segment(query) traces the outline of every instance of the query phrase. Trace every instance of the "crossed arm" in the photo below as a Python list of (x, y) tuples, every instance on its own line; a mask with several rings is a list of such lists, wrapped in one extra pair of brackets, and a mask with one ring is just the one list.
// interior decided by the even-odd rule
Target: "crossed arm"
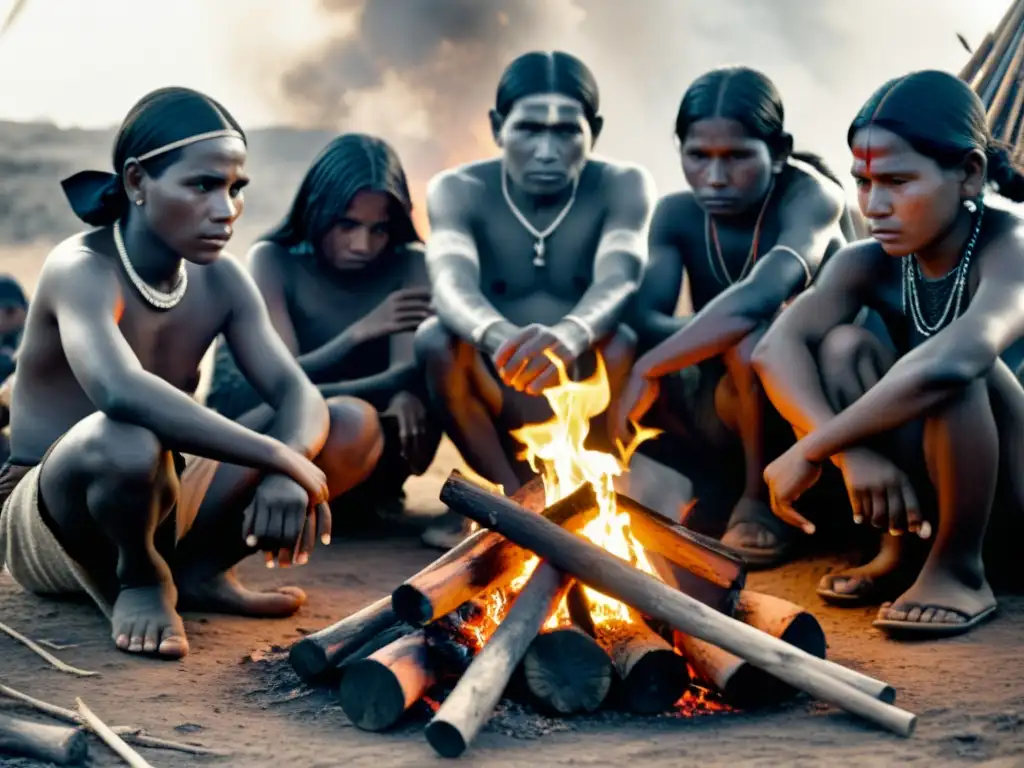
[(839, 236), (843, 205), (836, 197), (828, 194), (812, 179), (805, 178), (792, 185), (780, 202), (781, 231), (775, 245), (758, 261), (746, 277), (726, 289), (672, 336), (646, 354), (636, 364), (646, 378), (658, 378), (725, 353), (754, 331), (772, 321), (784, 303), (809, 286), (833, 239)]
[(1024, 231), (1019, 227), (1012, 232), (997, 236), (984, 250), (984, 258), (977, 259), (979, 282), (968, 309), (944, 329), (899, 359), (880, 381), (847, 409), (818, 427), (801, 441), (806, 460), (813, 464), (820, 463), (876, 434), (882, 433), (918, 418), (957, 395), (974, 382), (987, 375), (1004, 351), (1024, 334)]
[(284, 444), (307, 457), (317, 455), (326, 439), (329, 418), (324, 401), (305, 377), (272, 328), (265, 307), (250, 277), (228, 257), (205, 269), (218, 270), (211, 278), (218, 281), (217, 291), (229, 306), (224, 334), (243, 372), (275, 411), (275, 420), (268, 435), (257, 434), (206, 408), (164, 380), (144, 369), (117, 325), (125, 307), (114, 265), (90, 252), (78, 251), (51, 261), (52, 302), (65, 355), (78, 382), (97, 409), (112, 418), (146, 428), (158, 436), (168, 448), (277, 473), (290, 463), (280, 455)]

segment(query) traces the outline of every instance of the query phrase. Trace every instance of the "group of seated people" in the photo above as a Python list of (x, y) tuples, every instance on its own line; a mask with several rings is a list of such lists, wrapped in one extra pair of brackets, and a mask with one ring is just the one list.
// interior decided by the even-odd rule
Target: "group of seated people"
[[(1024, 221), (989, 198), (1024, 201), (1024, 178), (989, 131), (981, 101), (964, 82), (940, 71), (914, 72), (881, 85), (852, 120), (847, 137), (860, 211), (848, 210), (843, 185), (819, 157), (794, 150), (779, 93), (766, 75), (745, 67), (718, 68), (695, 80), (682, 97), (674, 129), (688, 190), (658, 199), (647, 170), (592, 154), (603, 127), (597, 82), (585, 64), (567, 53), (531, 52), (514, 60), (501, 77), (489, 117), (500, 156), (441, 172), (426, 193), (430, 232), (425, 243), (414, 225), (409, 187), (397, 153), (381, 138), (349, 133), (332, 141), (312, 163), (282, 223), (254, 244), (244, 263), (221, 256), (245, 203), (247, 137), (223, 104), (188, 88), (157, 89), (132, 107), (115, 138), (112, 173), (84, 171), (61, 182), (75, 214), (93, 228), (58, 245), (46, 259), (24, 326), (10, 401), (10, 456), (0, 472), (0, 557), (16, 582), (36, 594), (86, 593), (108, 615), (116, 648), (177, 659), (190, 650), (179, 610), (202, 610), (256, 616), (288, 616), (306, 600), (300, 589), (251, 592), (234, 575), (240, 560), (261, 552), (268, 566), (302, 564), (344, 519), (397, 500), (406, 478), (425, 472), (446, 434), (474, 472), (511, 494), (532, 476), (510, 432), (552, 415), (542, 392), (559, 382), (559, 367), (583, 378), (603, 359), (613, 397), (598, 437), (626, 444), (641, 425), (664, 430), (644, 451), (692, 480), (697, 506), (687, 522), (713, 530), (753, 568), (780, 565), (808, 544), (816, 525), (841, 529), (847, 519), (874, 528), (877, 555), (865, 565), (825, 576), (818, 594), (837, 605), (881, 604), (875, 626), (891, 632), (941, 636), (967, 631), (996, 610), (982, 553), (1018, 527), (1024, 500), (1024, 389), (1003, 358), (1024, 333)], [(201, 360), (217, 344), (215, 372), (206, 407), (195, 400)], [(676, 316), (684, 274), (693, 314)]]

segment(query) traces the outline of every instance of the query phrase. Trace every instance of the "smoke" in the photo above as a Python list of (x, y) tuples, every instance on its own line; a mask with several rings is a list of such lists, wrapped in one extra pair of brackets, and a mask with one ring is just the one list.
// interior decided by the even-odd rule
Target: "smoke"
[(976, 44), (1004, 12), (1010, 0), (973, 0), (968, 9), (960, 0), (869, 0), (808, 3), (802, 0), (641, 0), (628, 3), (617, 0), (320, 0), (321, 8), (346, 31), (287, 71), (280, 86), (296, 122), (341, 131), (368, 131), (388, 139), (401, 153), (418, 201), (427, 178), (446, 167), (494, 154), (487, 117), (500, 73), (514, 57), (528, 50), (562, 49), (581, 57), (594, 71), (600, 85), (606, 125), (598, 149), (605, 155), (641, 163), (652, 171), (662, 193), (683, 186), (671, 134), (678, 102), (688, 83), (713, 66), (742, 63), (762, 69), (778, 84), (787, 106), (787, 124), (799, 148), (819, 152), (842, 176), (849, 161), (845, 144), (846, 125), (872, 90), (889, 78), (920, 67), (958, 70), (968, 56), (955, 36), (960, 32)]

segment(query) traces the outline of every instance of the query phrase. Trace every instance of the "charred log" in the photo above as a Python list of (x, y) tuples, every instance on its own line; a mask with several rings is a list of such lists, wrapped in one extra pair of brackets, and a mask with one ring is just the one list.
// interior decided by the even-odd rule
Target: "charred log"
[[(411, 624), (425, 625), (445, 615), (483, 592), (505, 585), (519, 572), (532, 555), (498, 534), (481, 531), (408, 580), (392, 593), (392, 602), (396, 615)], [(585, 485), (572, 494), (540, 512), (544, 517), (559, 525), (565, 524), (574, 517), (596, 509), (596, 500), (592, 487)], [(543, 503), (543, 495), (538, 499), (531, 483), (518, 492), (532, 499), (532, 504)]]
[(356, 650), (381, 633), (401, 625), (392, 610), (390, 597), (385, 597), (336, 623), (304, 638), (293, 645), (289, 653), (289, 662), (300, 678), (309, 683), (322, 682), (330, 679), (337, 672), (337, 668)]
[(599, 625), (596, 629), (596, 639), (611, 659), (617, 678), (615, 697), (627, 711), (639, 714), (654, 714), (666, 711), (683, 696), (690, 683), (690, 677), (686, 661), (667, 641), (650, 629), (638, 615), (630, 623), (615, 622)]
[(346, 715), (356, 727), (369, 731), (381, 731), (394, 725), (402, 716), (439, 678), (440, 672), (434, 655), (430, 653), (425, 633), (418, 630), (393, 642), (364, 659), (358, 660), (347, 666), (339, 687), (340, 704)]
[[(742, 710), (777, 703), (797, 694), (797, 690), (768, 673), (725, 651), (708, 643), (676, 632), (676, 646), (681, 649), (698, 676), (703, 682), (719, 691), (727, 703)], [(815, 617), (797, 605), (785, 600), (745, 589), (741, 594), (737, 614), (738, 619), (818, 658), (825, 658), (826, 644), (824, 632)], [(894, 699), (894, 692), (881, 698), (890, 702)]]
[(523, 660), (524, 682), (538, 709), (562, 715), (595, 711), (604, 703), (609, 693), (614, 677), (611, 661), (606, 651), (589, 635), (574, 624), (540, 632), (530, 645)]
[(546, 618), (552, 612), (570, 583), (560, 572), (542, 562), (536, 568), (497, 629), (477, 655), (426, 728), (426, 738), (437, 753), (444, 757), (458, 757), (466, 750), (492, 713), (513, 674)]
[(441, 491), (441, 499), (453, 510), (503, 535), (591, 587), (681, 631), (727, 650), (799, 689), (907, 737), (914, 730), (915, 716), (878, 699), (892, 688), (876, 680), (803, 652), (780, 640), (720, 613), (635, 568), (581, 537), (526, 511), (510, 500), (485, 491), (453, 472)]

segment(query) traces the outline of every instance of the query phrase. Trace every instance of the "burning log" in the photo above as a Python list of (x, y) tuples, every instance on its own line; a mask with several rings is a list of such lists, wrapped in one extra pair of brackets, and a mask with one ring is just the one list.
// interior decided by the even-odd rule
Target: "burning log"
[(460, 680), (426, 728), (426, 738), (437, 753), (444, 757), (458, 757), (464, 752), (486, 722), (507, 686), (511, 677), (543, 623), (555, 608), (569, 586), (569, 580), (551, 566), (541, 562), (535, 569), (498, 628), (462, 676)]
[(289, 661), (296, 672), (305, 682), (316, 682), (329, 677), (352, 652), (370, 641), (379, 634), (401, 625), (392, 609), (390, 596), (381, 599), (332, 625), (308, 636), (293, 645), (289, 653)]
[(565, 715), (581, 712), (593, 712), (603, 704), (609, 693), (614, 678), (612, 663), (606, 651), (589, 635), (574, 623), (544, 631), (533, 640), (523, 660), (523, 669), (526, 686), (541, 709)]
[[(701, 679), (721, 692), (726, 702), (743, 710), (778, 702), (797, 694), (795, 689), (745, 661), (711, 644), (681, 633), (676, 633), (676, 643)], [(826, 652), (825, 636), (817, 620), (799, 606), (785, 600), (745, 589), (741, 594), (737, 614), (738, 619), (818, 658), (824, 659)], [(881, 700), (892, 703), (896, 693), (889, 688), (880, 695)]]
[(513, 502), (475, 486), (454, 471), (441, 491), (441, 500), (457, 512), (501, 534), (602, 593), (633, 607), (644, 614), (732, 653), (799, 689), (904, 736), (912, 734), (916, 716), (879, 700), (878, 696), (887, 695), (891, 687), (864, 675), (815, 657), (761, 631), (728, 617), (677, 591), (584, 539), (524, 510)]
[(357, 728), (370, 731), (380, 731), (394, 725), (409, 708), (424, 695), (429, 688), (437, 682), (439, 673), (435, 661), (430, 654), (424, 630), (418, 630), (395, 641), (365, 658), (348, 664), (339, 687), (340, 704), (346, 715)]
[[(530, 558), (530, 554), (498, 534), (482, 530), (399, 586), (392, 594), (392, 605), (397, 616), (411, 624), (423, 626), (449, 613), (486, 590), (501, 586), (514, 578)], [(561, 526), (578, 515), (596, 510), (596, 495), (588, 484), (541, 512), (544, 517)], [(543, 504), (543, 486), (539, 499), (535, 491), (538, 479), (520, 490), (532, 499), (531, 506)]]
[[(333, 624), (298, 641), (290, 650), (289, 661), (301, 679), (309, 683), (324, 682), (334, 676), (345, 661), (365, 657), (368, 643), (381, 633), (388, 633), (393, 637), (404, 633), (403, 624), (392, 608), (392, 597), (388, 596)], [(407, 584), (412, 584), (419, 580), (443, 585), (443, 576), (458, 568), (471, 575), (475, 558), (492, 550), (501, 543), (507, 550), (512, 547), (501, 536), (482, 530), (465, 540), (416, 574)], [(544, 504), (543, 482), (538, 478), (521, 488), (513, 497), (527, 508), (540, 511)], [(449, 600), (432, 619), (442, 616), (457, 608), (461, 601), (451, 605)], [(419, 616), (422, 609), (408, 608), (408, 615)], [(411, 595), (407, 598), (415, 604), (421, 598), (417, 595)], [(439, 574), (442, 578), (438, 580), (430, 574)], [(489, 543), (487, 547), (481, 546), (485, 541)]]
[(0, 714), (0, 753), (31, 758), (40, 762), (61, 765), (76, 765), (84, 763), (88, 755), (88, 741), (84, 729), (40, 723), (25, 719)]
[(661, 557), (649, 559), (661, 578), (681, 591), (726, 614), (732, 615), (740, 592), (745, 583), (746, 574), (743, 561), (730, 553), (717, 542), (674, 523), (626, 496), (617, 493), (616, 502), (619, 510), (629, 512), (631, 532), (649, 555), (653, 553)]
[(596, 629), (596, 640), (607, 652), (618, 675), (617, 696), (629, 711), (639, 714), (655, 714), (667, 710), (682, 697), (691, 682), (686, 660), (663, 638), (648, 627), (638, 615), (632, 622), (615, 622), (598, 625)]

